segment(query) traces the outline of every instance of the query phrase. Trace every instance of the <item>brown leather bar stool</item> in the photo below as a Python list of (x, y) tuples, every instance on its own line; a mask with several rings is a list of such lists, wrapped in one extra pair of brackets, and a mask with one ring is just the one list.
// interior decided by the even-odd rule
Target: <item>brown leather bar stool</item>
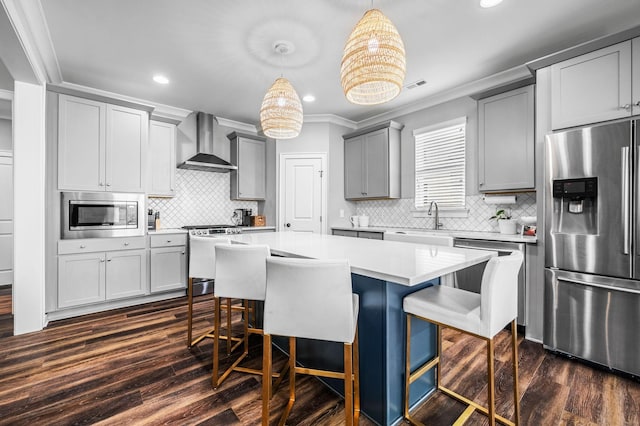
[[(476, 410), (488, 416), (490, 425), (495, 425), (495, 421), (508, 425), (519, 425), (520, 421), (518, 382), (517, 328), (516, 322), (517, 308), (518, 274), (523, 262), (523, 254), (517, 251), (508, 256), (492, 258), (488, 263), (482, 278), (480, 294), (441, 285), (437, 285), (420, 290), (405, 297), (403, 303), (407, 321), (404, 406), (404, 417), (415, 425), (423, 425), (413, 418), (409, 405), (410, 384), (436, 366), (436, 384), (439, 391), (468, 405), (455, 424), (463, 424), (470, 416)], [(487, 342), (488, 400), (488, 409), (459, 394), (443, 386), (440, 381), (441, 327), (448, 327), (479, 338)], [(509, 322), (511, 326), (515, 421), (513, 422), (495, 413), (494, 338)], [(415, 318), (435, 324), (437, 331), (437, 348), (435, 357), (411, 371), (411, 322)]]
[(187, 333), (187, 346), (191, 348), (206, 338), (213, 338), (213, 328), (194, 339), (192, 337), (193, 311), (193, 278), (202, 278), (215, 280), (215, 246), (219, 244), (230, 244), (230, 239), (226, 238), (201, 237), (197, 236), (190, 236), (189, 241), (189, 274), (187, 294), (188, 298)]
[[(268, 258), (267, 263), (267, 284), (264, 311), (263, 370), (265, 375), (270, 375), (272, 360), (271, 335), (289, 336), (289, 402), (281, 416), (279, 424), (285, 423), (295, 401), (295, 384), (296, 374), (305, 374), (344, 380), (345, 391), (345, 424), (349, 426), (358, 423), (360, 410), (359, 381), (359, 361), (357, 324), (359, 308), (358, 295), (352, 293), (351, 273), (349, 263), (345, 260), (326, 260), (279, 258)], [(296, 337), (343, 343), (344, 372), (340, 372), (298, 367), (296, 363)], [(269, 401), (272, 393), (270, 380), (263, 380), (263, 393), (262, 424), (266, 426), (269, 422)]]
[[(254, 334), (262, 335), (263, 331), (255, 322), (250, 325), (250, 312), (255, 313), (255, 308), (250, 309), (249, 304), (256, 301), (264, 301), (265, 297), (266, 277), (266, 260), (270, 255), (269, 247), (265, 245), (220, 244), (215, 246), (216, 258), (216, 280), (214, 288), (215, 309), (213, 362), (212, 386), (217, 389), (233, 370), (234, 371), (258, 375), (262, 375), (262, 369), (255, 369), (239, 366), (249, 353), (249, 335)], [(233, 299), (240, 299), (244, 302), (242, 307), (243, 321), (243, 338), (233, 337), (239, 341), (231, 350), (235, 350), (240, 344), (244, 343), (242, 354), (221, 374), (219, 370), (219, 338), (222, 332), (221, 321), (221, 299), (226, 297), (228, 302)], [(289, 365), (285, 364), (284, 370), (279, 373), (275, 373), (271, 376), (276, 378), (276, 386), (280, 383)], [(227, 337), (227, 343), (231, 341), (232, 332), (230, 319), (228, 320), (226, 333)], [(229, 311), (227, 318), (231, 316)]]

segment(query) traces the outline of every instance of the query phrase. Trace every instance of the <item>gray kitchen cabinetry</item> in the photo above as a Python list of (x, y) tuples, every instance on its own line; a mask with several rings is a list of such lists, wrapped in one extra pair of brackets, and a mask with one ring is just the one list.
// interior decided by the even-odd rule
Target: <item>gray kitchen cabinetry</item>
[[(113, 300), (145, 295), (147, 291), (147, 256), (143, 237), (122, 239), (109, 239), (65, 240), (59, 242), (57, 308), (61, 309)], [(115, 247), (124, 247), (124, 250), (108, 250)]]
[(347, 230), (339, 229), (332, 229), (332, 235), (352, 237), (361, 238), (373, 239), (382, 240), (384, 239), (384, 232), (366, 231)]
[(640, 37), (623, 42), (551, 65), (551, 123), (554, 130), (631, 116), (640, 114)]
[(366, 128), (344, 135), (344, 197), (349, 200), (370, 199), (391, 199), (400, 197), (400, 132), (403, 125), (392, 121)]
[(177, 129), (175, 124), (152, 120), (149, 123), (149, 162), (150, 168), (149, 179), (147, 195), (157, 197), (171, 197), (175, 196), (176, 153), (176, 133)]
[(126, 192), (145, 192), (145, 167), (148, 136), (148, 113), (145, 111), (67, 95), (60, 94), (58, 104), (58, 189), (65, 190)]
[(479, 191), (496, 191), (530, 189), (535, 187), (534, 174), (534, 152), (535, 148), (534, 131), (534, 94), (533, 85), (521, 88), (487, 98), (478, 101), (479, 134), (478, 141), (478, 173)]
[(187, 284), (187, 257), (186, 252), (187, 234), (171, 234), (163, 233), (156, 235), (150, 235), (150, 285), (151, 293), (155, 293), (172, 290), (185, 289)]
[(233, 132), (227, 136), (231, 142), (231, 163), (237, 166), (237, 170), (230, 171), (230, 198), (234, 200), (264, 200), (266, 192), (266, 138), (254, 135), (246, 134), (237, 132)]

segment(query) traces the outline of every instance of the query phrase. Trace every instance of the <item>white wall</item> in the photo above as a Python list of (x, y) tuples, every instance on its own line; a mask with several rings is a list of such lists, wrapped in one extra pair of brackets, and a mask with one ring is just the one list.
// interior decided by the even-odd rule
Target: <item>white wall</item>
[(14, 335), (40, 330), (44, 327), (45, 317), (44, 301), (45, 295), (45, 221), (46, 215), (45, 192), (45, 90), (43, 86), (15, 81), (13, 112), (14, 146), (14, 235), (14, 281), (13, 293), (14, 313)]

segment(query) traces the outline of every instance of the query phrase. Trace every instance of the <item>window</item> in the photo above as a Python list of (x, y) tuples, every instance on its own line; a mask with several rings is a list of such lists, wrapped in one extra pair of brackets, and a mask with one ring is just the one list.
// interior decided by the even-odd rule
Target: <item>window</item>
[(419, 129), (414, 130), (415, 144), (415, 208), (424, 209), (429, 207), (430, 202), (435, 201), (440, 208), (447, 210), (457, 210), (465, 208), (465, 151), (466, 117)]

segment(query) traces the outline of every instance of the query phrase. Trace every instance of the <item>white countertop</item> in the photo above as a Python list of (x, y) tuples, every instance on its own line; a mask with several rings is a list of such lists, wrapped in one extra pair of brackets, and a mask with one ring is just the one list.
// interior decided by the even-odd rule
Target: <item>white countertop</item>
[(383, 233), (393, 231), (425, 232), (449, 235), (455, 238), (463, 238), (483, 240), (500, 241), (521, 243), (536, 244), (538, 238), (534, 236), (523, 236), (519, 234), (502, 234), (498, 232), (481, 232), (473, 231), (441, 229), (440, 230), (408, 228), (359, 227), (338, 226), (331, 229), (341, 230), (367, 232), (378, 232)]
[(361, 275), (409, 286), (418, 284), (487, 260), (496, 255), (496, 252), (489, 251), (417, 244), (391, 241), (363, 239), (322, 234), (317, 234), (286, 232), (276, 232), (272, 233), (255, 233), (228, 235), (233, 241), (249, 244), (265, 244), (269, 246), (272, 253), (289, 257), (298, 257), (320, 259), (349, 259), (352, 272)]

